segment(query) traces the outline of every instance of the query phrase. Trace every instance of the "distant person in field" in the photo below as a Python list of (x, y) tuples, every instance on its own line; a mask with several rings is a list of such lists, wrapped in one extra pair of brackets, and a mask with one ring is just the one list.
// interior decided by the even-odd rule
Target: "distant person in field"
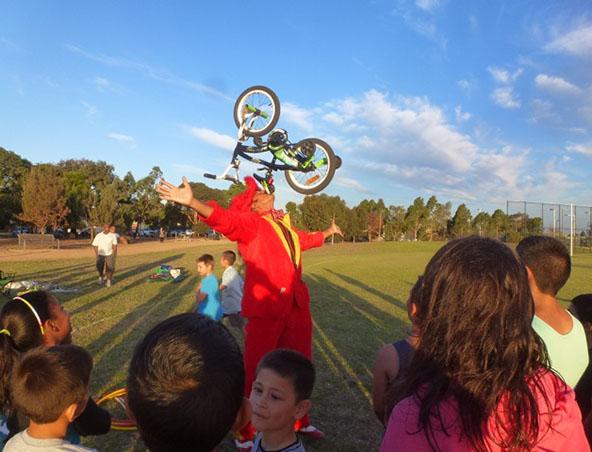
[(231, 250), (227, 250), (222, 253), (220, 260), (221, 265), (224, 270), (219, 288), (221, 296), (221, 300), (224, 318), (227, 318), (231, 326), (238, 328), (243, 332), (244, 320), (241, 316), (241, 305), (243, 294), (244, 283), (241, 276), (233, 266), (236, 260), (236, 254)]
[(529, 236), (520, 241), (516, 249), (521, 261), (526, 268), (530, 287), (534, 301), (535, 309), (532, 326), (545, 343), (548, 353), (551, 367), (560, 374), (569, 385), (574, 388), (588, 365), (589, 359), (585, 332), (581, 323), (557, 302), (557, 294), (567, 281), (571, 271), (571, 261), (567, 247), (560, 241), (552, 237), (542, 236)]
[(111, 280), (114, 270), (113, 263), (113, 259), (117, 249), (117, 242), (114, 234), (110, 234), (110, 225), (104, 222), (103, 231), (96, 235), (92, 243), (96, 258), (96, 267), (99, 274), (98, 283), (102, 285), (104, 281), (107, 287), (111, 287)]
[(421, 451), (472, 452), (530, 451), (535, 452), (590, 452), (573, 390), (549, 367), (544, 343), (531, 326), (534, 307), (526, 272), (510, 248), (498, 241), (483, 237), (473, 236), (451, 241), (435, 253), (424, 270), (420, 294), (414, 301), (417, 306), (418, 343), (405, 377), (396, 381), (394, 388), (400, 397), (391, 412), (380, 452), (416, 452)]
[(136, 421), (140, 435), (149, 450), (153, 452), (212, 452), (229, 432), (241, 429), (251, 418), (251, 405), (244, 395), (244, 371), (241, 351), (235, 339), (223, 325), (205, 316), (191, 313), (174, 316), (163, 321), (150, 330), (135, 348), (128, 371), (127, 384), (127, 402), (132, 416)]
[(390, 387), (394, 384), (395, 380), (404, 376), (407, 372), (413, 353), (418, 341), (418, 330), (416, 322), (417, 306), (415, 300), (419, 298), (422, 277), (420, 276), (411, 290), (409, 297), (406, 304), (408, 316), (411, 322), (411, 329), (406, 338), (384, 345), (378, 353), (375, 363), (373, 378), (373, 405), (374, 411), (379, 420), (385, 425), (389, 421), (385, 414), (386, 396)]
[(214, 265), (215, 262), (213, 256), (209, 254), (203, 254), (196, 261), (198, 274), (202, 278), (195, 291), (196, 305), (194, 312), (205, 315), (216, 321), (220, 321), (223, 315), (223, 311), (221, 305), (219, 287), (218, 281), (213, 273)]
[[(301, 252), (310, 248), (322, 246), (325, 239), (336, 233), (342, 235), (341, 229), (333, 221), (327, 230), (311, 233), (296, 230), (292, 225), (289, 215), (274, 209), (274, 195), (260, 190), (253, 178), (246, 177), (247, 190), (234, 197), (229, 208), (225, 210), (213, 201), (206, 203), (195, 199), (189, 182), (183, 176), (183, 186), (177, 187), (163, 179), (157, 187), (162, 199), (190, 207), (197, 212), (205, 223), (231, 240), (237, 242), (239, 250), (245, 262), (246, 273), (242, 306), (242, 316), (247, 318), (244, 359), (246, 376), (245, 391), (250, 391), (254, 380), (256, 367), (262, 357), (268, 352), (277, 348), (288, 348), (300, 352), (310, 360), (312, 355), (312, 321), (309, 307), (310, 297), (306, 286), (302, 279)], [(253, 446), (254, 430), (249, 425), (236, 440), (237, 448), (244, 451)], [(300, 432), (313, 437), (323, 437), (324, 433), (310, 424), (307, 414), (295, 426)]]
[(166, 235), (166, 232), (163, 227), (160, 227), (159, 232), (159, 239), (160, 243), (163, 243), (165, 239)]
[(92, 358), (87, 351), (77, 345), (59, 345), (47, 348), (37, 348), (27, 352), (19, 358), (12, 372), (11, 385), (11, 396), (15, 409), (26, 417), (29, 421), (28, 427), (10, 439), (4, 447), (4, 452), (82, 452), (96, 450), (73, 444), (65, 439), (69, 425), (83, 412), (88, 402), (89, 385), (92, 367)]

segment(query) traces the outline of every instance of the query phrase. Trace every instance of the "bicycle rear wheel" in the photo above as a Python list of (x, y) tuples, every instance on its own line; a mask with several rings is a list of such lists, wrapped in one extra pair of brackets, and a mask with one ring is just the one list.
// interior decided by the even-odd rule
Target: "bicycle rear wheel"
[(248, 136), (262, 136), (270, 132), (278, 122), (280, 114), (280, 104), (277, 95), (270, 89), (264, 86), (254, 86), (247, 89), (238, 97), (234, 107), (234, 119), (236, 124), (239, 129), (245, 120), (248, 122), (244, 129), (244, 134)]
[[(324, 189), (331, 181), (334, 175), (338, 161), (331, 147), (325, 141), (315, 138), (309, 138), (300, 142), (294, 147), (298, 150), (301, 148), (305, 149), (303, 153), (308, 156), (313, 155), (311, 162), (310, 160), (311, 169), (307, 171), (289, 170), (285, 170), (285, 176), (288, 183), (292, 189), (299, 193), (307, 195), (317, 193)], [(314, 149), (310, 146), (311, 142), (314, 146)]]

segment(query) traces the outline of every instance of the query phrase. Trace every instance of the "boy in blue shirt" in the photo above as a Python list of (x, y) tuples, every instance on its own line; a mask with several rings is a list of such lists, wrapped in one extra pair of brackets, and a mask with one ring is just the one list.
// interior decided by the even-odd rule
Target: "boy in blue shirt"
[(204, 254), (197, 259), (197, 272), (202, 278), (196, 289), (195, 293), (197, 304), (194, 312), (205, 315), (219, 322), (223, 315), (220, 297), (219, 284), (216, 278), (213, 274), (214, 262), (213, 256), (209, 254)]

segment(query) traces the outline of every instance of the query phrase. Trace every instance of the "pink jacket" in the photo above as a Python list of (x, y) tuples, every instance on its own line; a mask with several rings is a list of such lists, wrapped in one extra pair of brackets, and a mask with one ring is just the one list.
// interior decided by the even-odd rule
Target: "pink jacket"
[[(546, 372), (542, 378), (544, 388), (550, 403), (553, 407), (550, 427), (547, 407), (540, 393), (537, 397), (539, 405), (539, 439), (533, 450), (539, 452), (589, 452), (590, 448), (585, 435), (582, 423), (580, 411), (576, 402), (573, 390), (562, 382), (550, 372)], [(427, 451), (431, 450), (423, 430), (413, 434), (418, 431), (419, 406), (413, 397), (408, 397), (395, 406), (391, 414), (380, 452), (408, 451), (412, 452)], [(450, 400), (441, 404), (440, 413), (448, 434), (434, 428), (434, 439), (442, 452), (465, 452), (472, 451), (471, 445), (465, 438), (461, 438), (461, 425), (458, 416), (458, 409), (455, 401)], [(492, 452), (501, 452), (502, 450), (485, 432), (486, 443)], [(488, 422), (487, 430), (493, 431), (493, 419)]]

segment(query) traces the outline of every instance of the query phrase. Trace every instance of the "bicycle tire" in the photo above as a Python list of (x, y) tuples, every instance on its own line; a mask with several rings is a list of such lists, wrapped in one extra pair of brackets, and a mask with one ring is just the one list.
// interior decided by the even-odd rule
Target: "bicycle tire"
[(273, 129), (279, 120), (280, 112), (280, 103), (278, 97), (271, 89), (264, 86), (254, 86), (247, 89), (240, 94), (235, 103), (233, 113), (236, 126), (240, 128), (243, 122), (244, 116), (246, 113), (246, 105), (249, 105), (265, 113), (269, 117), (259, 116), (256, 118), (251, 127), (244, 127), (244, 135), (254, 137), (266, 135)]
[(315, 145), (315, 154), (312, 161), (313, 165), (316, 161), (318, 166), (315, 165), (315, 169), (310, 171), (286, 170), (284, 173), (289, 186), (298, 193), (306, 195), (315, 194), (323, 190), (331, 181), (334, 175), (338, 161), (331, 147), (325, 141), (315, 138), (309, 138), (300, 142), (295, 146), (297, 150), (299, 146), (306, 141), (312, 141)]

